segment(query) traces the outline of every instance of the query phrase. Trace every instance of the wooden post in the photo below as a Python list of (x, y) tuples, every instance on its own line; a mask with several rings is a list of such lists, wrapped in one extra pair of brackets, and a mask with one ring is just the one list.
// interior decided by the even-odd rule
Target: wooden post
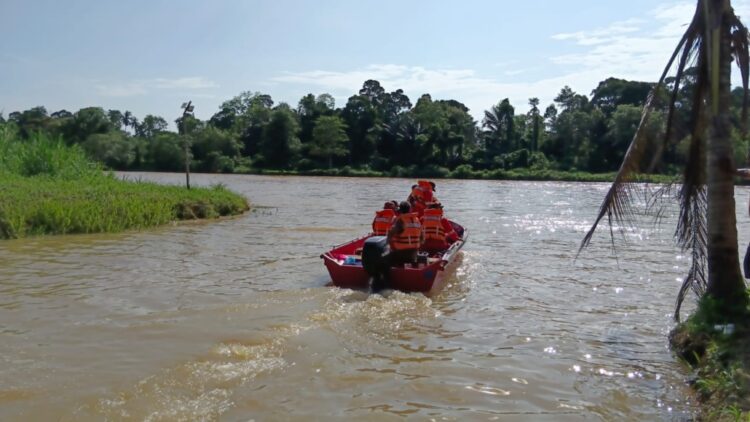
[(187, 128), (185, 122), (186, 118), (191, 115), (193, 110), (192, 101), (182, 104), (182, 108), (184, 109), (181, 122), (181, 130), (183, 137), (184, 145), (185, 163), (186, 185), (187, 189), (190, 190), (190, 151), (188, 139), (187, 134)]

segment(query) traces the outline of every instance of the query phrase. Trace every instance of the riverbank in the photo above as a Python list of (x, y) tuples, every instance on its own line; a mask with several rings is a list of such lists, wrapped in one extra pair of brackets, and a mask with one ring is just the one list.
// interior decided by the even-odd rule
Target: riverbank
[(71, 180), (57, 179), (42, 176), (27, 178), (5, 175), (0, 177), (0, 238), (17, 238), (35, 235), (110, 232), (148, 228), (179, 220), (205, 219), (239, 214), (249, 209), (247, 201), (242, 197), (220, 186), (209, 188), (195, 188), (188, 190), (182, 187), (158, 185), (154, 183), (123, 181), (110, 176)]
[(112, 174), (104, 172), (98, 165), (91, 164), (79, 148), (66, 146), (60, 141), (41, 136), (22, 142), (7, 133), (0, 133), (0, 239), (17, 238), (36, 235), (111, 232), (147, 228), (179, 220), (206, 219), (240, 214), (250, 209), (246, 199), (220, 185), (209, 188), (196, 188), (188, 190), (182, 187), (161, 185), (150, 182), (120, 180)]
[(673, 350), (683, 362), (694, 370), (694, 376), (690, 383), (696, 392), (701, 406), (698, 420), (746, 421), (750, 420), (750, 316), (746, 316), (741, 324), (717, 325), (706, 322), (705, 311), (700, 310), (678, 326), (670, 334), (670, 342)]
[[(542, 181), (583, 182), (613, 182), (616, 173), (593, 173), (573, 171), (563, 171), (547, 169), (538, 169), (520, 168), (509, 170), (500, 169), (492, 170), (474, 170), (467, 166), (460, 166), (453, 170), (429, 168), (422, 170), (418, 169), (397, 167), (389, 171), (378, 171), (366, 169), (355, 169), (347, 166), (343, 168), (300, 170), (259, 169), (247, 170), (240, 174), (309, 176), (374, 177), (425, 178), (445, 179), (486, 180)], [(677, 176), (654, 174), (648, 175), (644, 174), (636, 176), (636, 182), (661, 183), (670, 183), (677, 180)]]

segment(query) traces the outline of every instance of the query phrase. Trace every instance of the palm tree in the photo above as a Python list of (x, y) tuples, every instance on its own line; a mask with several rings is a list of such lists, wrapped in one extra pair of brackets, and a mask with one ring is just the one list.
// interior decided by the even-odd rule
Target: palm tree
[(490, 109), (485, 111), (485, 116), (482, 122), (482, 127), (487, 129), (487, 136), (490, 143), (487, 149), (490, 150), (492, 155), (502, 152), (507, 152), (513, 149), (514, 125), (514, 109), (507, 98)]
[(538, 150), (538, 146), (540, 133), (540, 123), (541, 118), (540, 113), (538, 106), (540, 102), (538, 98), (534, 97), (529, 99), (529, 105), (532, 107), (528, 113), (532, 121), (532, 134), (531, 141), (529, 147), (530, 151), (534, 151)]
[(735, 167), (730, 139), (730, 93), (731, 59), (735, 57), (740, 70), (744, 90), (743, 122), (747, 117), (748, 79), (750, 64), (748, 49), (748, 31), (734, 13), (729, 0), (698, 0), (694, 16), (672, 55), (659, 81), (650, 94), (643, 110), (641, 121), (614, 181), (603, 202), (593, 226), (583, 239), (581, 249), (588, 245), (599, 222), (606, 216), (609, 222), (627, 223), (632, 215), (631, 200), (634, 193), (633, 177), (639, 170), (646, 151), (655, 151), (644, 132), (650, 113), (655, 107), (655, 100), (665, 85), (665, 77), (677, 60), (676, 76), (671, 91), (664, 142), (656, 146), (657, 152), (652, 164), (656, 163), (670, 142), (674, 128), (675, 102), (686, 71), (694, 62), (698, 72), (691, 106), (690, 153), (683, 175), (682, 185), (677, 195), (681, 207), (675, 235), (679, 245), (692, 253), (692, 266), (678, 294), (675, 316), (679, 320), (680, 307), (688, 290), (692, 289), (699, 297), (708, 296), (717, 302), (723, 315), (718, 317), (728, 320), (746, 309), (748, 301), (745, 283), (741, 275), (738, 255), (734, 192)]

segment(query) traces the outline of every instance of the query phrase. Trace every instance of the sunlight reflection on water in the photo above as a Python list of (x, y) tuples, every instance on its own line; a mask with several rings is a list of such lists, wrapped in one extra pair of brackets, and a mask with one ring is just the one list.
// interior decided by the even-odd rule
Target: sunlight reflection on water
[[(209, 419), (306, 420), (310, 415), (342, 420), (409, 416), (424, 419), (583, 418), (614, 420), (689, 419), (693, 408), (684, 381), (687, 375), (666, 349), (675, 295), (691, 259), (673, 246), (670, 216), (658, 227), (643, 213), (635, 226), (615, 227), (615, 254), (605, 226), (588, 249), (576, 257), (581, 239), (589, 227), (607, 185), (602, 184), (530, 182), (438, 181), (438, 194), (450, 216), (466, 226), (471, 236), (446, 290), (436, 298), (392, 292), (383, 296), (323, 287), (329, 280), (319, 256), (324, 250), (367, 231), (373, 212), (385, 199), (405, 197), (411, 180), (194, 175), (195, 184), (222, 183), (247, 195), (259, 208), (240, 218), (209, 224), (165, 227), (142, 233), (38, 238), (0, 243), (0, 333), (0, 419)], [(738, 187), (741, 244), (746, 242), (750, 228), (744, 210), (749, 190)], [(140, 174), (145, 179), (181, 184), (181, 174)]]

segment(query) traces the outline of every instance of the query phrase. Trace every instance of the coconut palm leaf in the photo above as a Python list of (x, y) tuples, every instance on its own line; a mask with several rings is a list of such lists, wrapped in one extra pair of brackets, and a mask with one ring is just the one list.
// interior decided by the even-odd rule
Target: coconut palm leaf
[[(747, 131), (748, 106), (749, 96), (748, 86), (750, 77), (750, 72), (749, 37), (748, 30), (739, 20), (734, 14), (733, 16), (734, 22), (732, 36), (732, 54), (735, 59), (740, 72), (743, 88), (743, 99), (740, 128), (744, 136)], [(750, 149), (748, 152), (747, 161), (750, 165)]]
[[(654, 100), (664, 86), (665, 77), (679, 55), (674, 82), (668, 107), (667, 124), (663, 141), (656, 146), (656, 152), (651, 162), (650, 170), (658, 163), (665, 149), (673, 141), (679, 88), (685, 76), (685, 70), (697, 60), (697, 75), (690, 105), (690, 154), (682, 178), (683, 182), (676, 195), (680, 208), (675, 235), (677, 242), (684, 251), (689, 250), (692, 258), (691, 267), (679, 291), (676, 305), (675, 318), (679, 319), (680, 309), (687, 292), (691, 290), (701, 297), (707, 290), (707, 264), (709, 251), (707, 173), (707, 129), (719, 111), (720, 80), (721, 63), (720, 44), (729, 42), (731, 53), (740, 68), (744, 91), (742, 117), (744, 127), (747, 115), (748, 81), (750, 73), (750, 57), (748, 53), (748, 30), (741, 23), (727, 3), (721, 4), (712, 0), (699, 0), (694, 17), (673, 53), (659, 81), (652, 91), (644, 107), (641, 121), (616, 177), (601, 206), (596, 220), (582, 241), (579, 252), (590, 244), (593, 234), (602, 218), (606, 215), (611, 226), (613, 220), (620, 224), (629, 224), (634, 214), (632, 209), (633, 195), (632, 175), (638, 171), (649, 142), (642, 132), (650, 112), (655, 106)], [(669, 192), (675, 193), (672, 186), (655, 193), (660, 197)], [(663, 207), (657, 213), (657, 219), (663, 215)]]
[(653, 110), (656, 99), (663, 88), (666, 77), (675, 60), (693, 36), (686, 33), (681, 39), (668, 62), (659, 80), (648, 96), (642, 112), (641, 119), (612, 185), (605, 196), (596, 218), (591, 228), (584, 237), (579, 249), (578, 254), (590, 244), (595, 231), (604, 216), (608, 216), (608, 220), (611, 226), (613, 221), (621, 225), (630, 225), (634, 214), (632, 208), (633, 198), (635, 193), (632, 178), (640, 169), (640, 165), (650, 142), (644, 130), (650, 114)]

